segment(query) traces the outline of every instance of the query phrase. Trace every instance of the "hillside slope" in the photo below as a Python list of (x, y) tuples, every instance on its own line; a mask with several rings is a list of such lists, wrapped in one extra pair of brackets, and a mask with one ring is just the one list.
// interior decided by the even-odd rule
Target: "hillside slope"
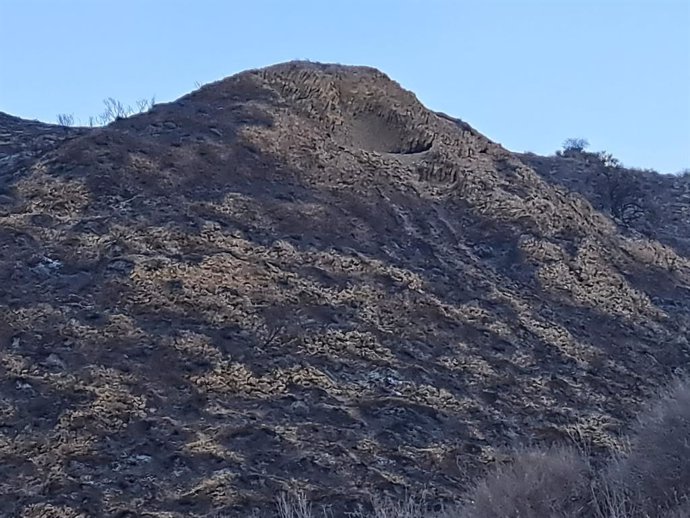
[(427, 110), (413, 95), (375, 69), (297, 62), (246, 72), (204, 87), (172, 103), (97, 129), (67, 129), (0, 116), (0, 482), (0, 515), (43, 516), (200, 516), (271, 504), (277, 490), (306, 489), (317, 503), (356, 502), (370, 492), (425, 492), (436, 498), (455, 498), (473, 476), (521, 443), (559, 441), (573, 433), (583, 436), (602, 454), (614, 448), (638, 406), (657, 386), (687, 368), (690, 351), (690, 257), (686, 248), (625, 231), (577, 190), (568, 190), (459, 120)]
[(607, 164), (600, 154), (576, 151), (567, 153), (563, 156), (544, 157), (531, 154), (519, 155), (521, 159), (549, 182), (557, 183), (567, 189), (581, 194), (597, 209), (610, 216), (618, 225), (621, 232), (629, 234), (637, 232), (650, 239), (659, 241), (672, 247), (686, 257), (690, 255), (690, 174), (676, 175), (662, 175), (650, 170), (631, 169), (615, 164)]

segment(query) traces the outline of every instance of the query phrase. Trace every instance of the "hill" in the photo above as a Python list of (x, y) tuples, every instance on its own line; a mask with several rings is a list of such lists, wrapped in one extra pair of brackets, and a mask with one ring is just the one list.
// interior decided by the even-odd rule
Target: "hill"
[(289, 488), (306, 490), (316, 502), (356, 503), (371, 492), (427, 494), (438, 500), (453, 499), (486, 467), (503, 461), (514, 446), (529, 443), (550, 444), (577, 434), (602, 455), (615, 449), (642, 402), (673, 375), (687, 372), (690, 349), (690, 269), (688, 180), (635, 171), (629, 176), (654, 186), (645, 202), (657, 216), (616, 217), (594, 182), (601, 165), (581, 157), (539, 157), (511, 153), (460, 120), (427, 110), (414, 95), (372, 68), (293, 62), (241, 73), (102, 128), (62, 128), (0, 114), (0, 490), (0, 514), (10, 516), (201, 516), (271, 505), (276, 492)]

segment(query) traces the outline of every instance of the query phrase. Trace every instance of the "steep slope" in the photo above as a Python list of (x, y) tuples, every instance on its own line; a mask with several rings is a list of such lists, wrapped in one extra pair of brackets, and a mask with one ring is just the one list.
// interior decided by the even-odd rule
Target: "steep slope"
[[(79, 130), (12, 161), (0, 159), (0, 174), (5, 190), (0, 202), (0, 495), (0, 514), (72, 516), (200, 516), (270, 504), (278, 489), (307, 489), (317, 502), (349, 504), (372, 492), (426, 492), (436, 498), (455, 498), (473, 476), (518, 444), (582, 435), (601, 453), (611, 450), (642, 399), (689, 364), (690, 261), (670, 245), (622, 234), (616, 224), (581, 196), (542, 179), (529, 165), (458, 120), (427, 110), (409, 93), (375, 69), (298, 62), (242, 73), (104, 128)], [(21, 125), (7, 129), (19, 147), (29, 148)]]
[(690, 256), (690, 174), (676, 175), (665, 175), (649, 170), (630, 169), (617, 164), (608, 163), (605, 155), (583, 151), (572, 151), (563, 156), (544, 157), (531, 154), (520, 155), (521, 159), (547, 180), (583, 195), (597, 209), (611, 216), (624, 233), (637, 232), (648, 238), (667, 244), (686, 257)]

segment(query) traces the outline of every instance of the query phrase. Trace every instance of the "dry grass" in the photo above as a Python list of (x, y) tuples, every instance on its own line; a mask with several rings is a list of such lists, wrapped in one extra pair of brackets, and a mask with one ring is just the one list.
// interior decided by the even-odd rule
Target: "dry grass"
[[(409, 498), (399, 501), (388, 499), (373, 499), (371, 511), (352, 514), (353, 518), (421, 518), (425, 517), (450, 518), (690, 518), (690, 388), (690, 381), (678, 381), (641, 414), (631, 434), (629, 451), (625, 455), (615, 458), (604, 468), (595, 471), (584, 450), (568, 447), (553, 447), (542, 450), (533, 449), (516, 452), (510, 464), (499, 468), (479, 482), (467, 493), (465, 505), (452, 506), (442, 511), (432, 511), (424, 501)], [(282, 495), (277, 502), (277, 515), (281, 518), (312, 518), (331, 516), (327, 511), (316, 513), (303, 493), (290, 496)]]
[[(0, 195), (0, 495), (0, 515), (55, 515), (200, 517), (253, 506), (265, 511), (281, 488), (304, 488), (312, 496), (332, 493), (333, 516), (365, 494), (403, 488), (417, 496), (427, 490), (433, 504), (462, 498), (468, 481), (477, 480), (501, 443), (564, 438), (577, 426), (599, 455), (619, 438), (618, 431), (649, 389), (686, 364), (690, 346), (680, 330), (690, 326), (690, 269), (683, 255), (627, 235), (582, 197), (542, 180), (521, 160), (459, 121), (437, 116), (381, 74), (364, 68), (289, 65), (235, 77), (105, 128), (59, 128), (0, 115), (1, 146), (0, 176), (8, 180)], [(662, 227), (676, 228), (679, 243), (687, 236), (684, 198), (661, 195), (658, 200), (678, 202)], [(366, 508), (387, 516), (423, 514), (424, 504), (403, 500)], [(383, 118), (394, 131), (383, 140), (376, 130)], [(319, 499), (300, 511), (323, 516)], [(370, 133), (375, 142), (355, 142)], [(433, 149), (421, 152), (435, 134)]]
[[(359, 510), (346, 513), (349, 518), (455, 518), (458, 510), (448, 509), (434, 510), (423, 500), (409, 497), (399, 500), (388, 498), (374, 498), (370, 501), (370, 510)], [(279, 496), (276, 503), (276, 517), (281, 518), (328, 518), (336, 516), (329, 508), (322, 508), (316, 511), (303, 492), (297, 492), (290, 494), (284, 493)]]

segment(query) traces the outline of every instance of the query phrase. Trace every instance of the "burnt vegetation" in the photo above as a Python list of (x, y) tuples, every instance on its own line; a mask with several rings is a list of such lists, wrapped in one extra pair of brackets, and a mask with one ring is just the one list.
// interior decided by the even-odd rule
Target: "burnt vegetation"
[(564, 142), (562, 150), (557, 151), (557, 156), (583, 161), (588, 173), (592, 177), (589, 183), (593, 191), (599, 193), (599, 207), (607, 212), (617, 221), (626, 226), (631, 227), (642, 218), (653, 218), (654, 202), (646, 198), (645, 192), (642, 187), (642, 183), (635, 174), (623, 166), (620, 161), (610, 153), (604, 151), (594, 152), (587, 151), (589, 144), (586, 139), (578, 138), (569, 138)]
[(296, 62), (246, 72), (203, 87), (173, 102), (137, 107), (135, 117), (115, 101), (108, 104), (107, 126), (92, 127), (56, 126), (0, 114), (0, 476), (0, 515), (24, 518), (102, 516), (220, 517), (250, 515), (420, 517), (681, 517), (688, 512), (688, 387), (680, 382), (657, 398), (652, 397), (672, 380), (690, 375), (690, 184), (687, 178), (625, 168), (606, 153), (590, 153), (577, 138), (552, 157), (513, 154), (458, 119), (428, 110), (410, 93), (376, 69)]
[[(690, 509), (690, 465), (686, 460), (690, 454), (690, 384), (683, 380), (677, 380), (646, 406), (633, 425), (626, 445), (603, 463), (593, 458), (588, 444), (574, 435), (571, 442), (549, 447), (521, 448), (511, 453), (507, 460), (473, 485), (458, 502), (433, 503), (414, 496), (396, 500), (374, 498), (353, 515), (362, 518), (540, 518), (547, 517), (570, 518), (686, 518)], [(304, 493), (281, 494), (277, 502), (275, 514), (281, 518), (315, 518), (329, 515), (327, 509), (321, 510), (310, 504)]]

